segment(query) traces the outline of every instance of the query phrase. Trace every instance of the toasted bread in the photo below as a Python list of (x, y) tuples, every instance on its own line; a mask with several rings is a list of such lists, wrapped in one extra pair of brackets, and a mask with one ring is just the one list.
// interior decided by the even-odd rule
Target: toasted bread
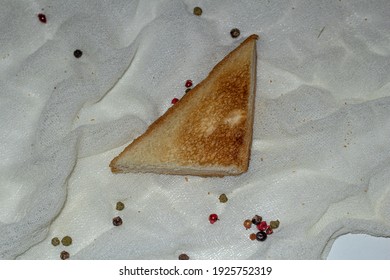
[(256, 74), (256, 41), (258, 36), (254, 34), (249, 37), (215, 66), (206, 78), (183, 96), (181, 100), (171, 107), (148, 128), (144, 134), (137, 138), (116, 157), (111, 161), (110, 165), (112, 173), (145, 172), (185, 175), (210, 176), (240, 175), (248, 170), (252, 138)]

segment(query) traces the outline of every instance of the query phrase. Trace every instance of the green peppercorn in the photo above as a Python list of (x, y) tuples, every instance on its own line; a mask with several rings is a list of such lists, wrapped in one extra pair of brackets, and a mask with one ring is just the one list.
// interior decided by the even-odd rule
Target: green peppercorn
[(194, 15), (200, 16), (202, 13), (202, 9), (199, 7), (195, 7), (193, 11)]
[(219, 201), (222, 203), (226, 203), (228, 200), (227, 196), (225, 195), (227, 194), (221, 194), (219, 197)]
[(123, 210), (125, 206), (124, 203), (123, 203), (119, 201), (120, 202), (117, 202), (116, 206), (116, 210), (121, 211)]
[(185, 93), (188, 93), (191, 89), (192, 88), (187, 88), (185, 91)]
[(60, 243), (60, 241), (58, 237), (54, 237), (53, 239), (52, 237), (51, 244), (54, 246), (58, 246)]
[(277, 221), (272, 221), (270, 222), (270, 226), (273, 230), (274, 229), (278, 228), (280, 223), (279, 220), (275, 220)]
[(68, 246), (72, 244), (72, 238), (70, 236), (66, 236), (62, 238), (61, 242), (64, 246)]
[(230, 32), (230, 33), (233, 39), (234, 38), (238, 38), (236, 37), (240, 36), (240, 30), (236, 28), (233, 28)]

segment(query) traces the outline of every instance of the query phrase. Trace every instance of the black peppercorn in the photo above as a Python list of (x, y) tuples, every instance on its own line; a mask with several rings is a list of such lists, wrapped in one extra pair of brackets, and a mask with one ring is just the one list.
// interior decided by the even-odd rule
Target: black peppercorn
[(261, 223), (262, 221), (262, 217), (258, 215), (255, 215), (252, 219), (252, 223), (255, 225), (257, 225)]
[(66, 251), (62, 251), (60, 254), (60, 258), (63, 260), (65, 260), (69, 258), (70, 256), (70, 254)]
[(184, 254), (180, 254), (178, 258), (180, 260), (189, 260), (189, 256), (188, 255), (183, 253)]
[(233, 38), (237, 38), (240, 34), (240, 30), (236, 28), (233, 28), (230, 32), (230, 33), (232, 37)]
[(123, 221), (122, 220), (118, 215), (117, 217), (113, 218), (113, 224), (114, 226), (118, 226), (122, 225)]
[(81, 50), (77, 49), (74, 51), (74, 55), (76, 58), (80, 58), (82, 55), (83, 54)]
[(45, 14), (39, 13), (41, 14), (38, 14), (39, 21), (43, 23), (46, 23), (47, 21)]
[(259, 241), (265, 241), (267, 239), (267, 235), (264, 231), (260, 231), (256, 233), (256, 239)]

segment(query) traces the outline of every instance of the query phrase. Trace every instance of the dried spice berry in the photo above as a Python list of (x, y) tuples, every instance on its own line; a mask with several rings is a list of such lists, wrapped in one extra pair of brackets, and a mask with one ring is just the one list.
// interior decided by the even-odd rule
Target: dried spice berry
[(257, 225), (261, 223), (262, 221), (262, 217), (258, 215), (255, 215), (252, 219), (252, 223), (255, 225)]
[(252, 224), (251, 220), (247, 219), (249, 220), (245, 220), (243, 224), (246, 229), (250, 229)]
[(275, 220), (277, 221), (272, 221), (270, 222), (270, 226), (273, 230), (274, 229), (278, 228), (280, 224), (279, 220)]
[(60, 258), (63, 260), (65, 260), (69, 258), (70, 256), (70, 254), (66, 251), (62, 251), (60, 254)]
[(80, 58), (82, 55), (83, 54), (81, 50), (77, 49), (74, 51), (74, 55), (76, 58)]
[(192, 88), (187, 88), (185, 91), (185, 93), (188, 93), (191, 89)]
[(58, 246), (60, 243), (60, 241), (58, 237), (54, 237), (53, 239), (52, 237), (51, 244), (54, 246)]
[(118, 226), (122, 225), (123, 221), (122, 220), (119, 216), (115, 217), (113, 219), (113, 224), (114, 226)]
[(185, 87), (190, 88), (193, 84), (194, 83), (190, 80), (187, 80), (185, 84)]
[(171, 104), (175, 104), (180, 100), (177, 98), (173, 98), (171, 102)]
[(233, 28), (230, 32), (232, 38), (237, 38), (240, 34), (240, 30), (236, 28)]
[(38, 13), (38, 18), (40, 22), (45, 23), (47, 22), (46, 16), (44, 14), (40, 13), (39, 15)]
[(256, 233), (256, 239), (259, 241), (265, 241), (267, 239), (267, 235), (264, 231), (260, 231)]
[(193, 11), (194, 15), (200, 16), (202, 13), (203, 12), (201, 8), (199, 7), (195, 7)]
[(62, 238), (61, 243), (65, 246), (70, 246), (72, 243), (72, 238), (70, 236), (66, 236)]
[(184, 254), (180, 254), (178, 258), (180, 260), (189, 260), (189, 256), (188, 255), (183, 253)]
[(251, 233), (249, 237), (251, 241), (252, 240), (256, 240), (257, 238), (256, 239), (256, 234), (255, 233)]
[(212, 224), (214, 224), (218, 219), (219, 221), (218, 216), (217, 214), (211, 214), (209, 217), (209, 222)]
[(226, 203), (228, 200), (227, 196), (225, 195), (227, 194), (221, 194), (219, 197), (219, 201), (222, 203)]
[(124, 203), (119, 201), (119, 202), (116, 203), (116, 210), (121, 211), (125, 208), (125, 207)]
[(249, 237), (252, 241), (253, 240), (263, 241), (267, 239), (267, 236), (273, 234), (273, 230), (279, 227), (279, 220), (273, 221), (271, 221), (269, 225), (268, 225), (266, 221), (262, 219), (262, 217), (258, 215), (256, 215), (251, 219), (253, 220), (245, 220), (244, 223), (244, 228), (245, 226), (248, 230), (248, 225), (250, 229), (250, 224), (255, 224), (257, 229), (259, 230), (256, 234), (252, 233)]
[(265, 221), (261, 221), (263, 222), (259, 222), (261, 223), (257, 225), (257, 228), (261, 231), (265, 231), (268, 227), (267, 222)]

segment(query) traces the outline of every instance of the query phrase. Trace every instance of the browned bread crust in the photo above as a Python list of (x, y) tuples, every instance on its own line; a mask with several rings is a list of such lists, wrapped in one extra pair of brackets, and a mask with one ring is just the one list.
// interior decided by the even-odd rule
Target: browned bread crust
[(152, 172), (156, 173), (207, 176), (214, 176), (237, 175), (247, 171), (249, 163), (253, 123), (256, 70), (256, 45), (257, 35), (251, 35), (212, 69), (208, 77), (183, 96), (181, 100), (169, 109), (148, 128), (144, 134), (137, 138), (109, 163), (113, 173), (139, 172)]

